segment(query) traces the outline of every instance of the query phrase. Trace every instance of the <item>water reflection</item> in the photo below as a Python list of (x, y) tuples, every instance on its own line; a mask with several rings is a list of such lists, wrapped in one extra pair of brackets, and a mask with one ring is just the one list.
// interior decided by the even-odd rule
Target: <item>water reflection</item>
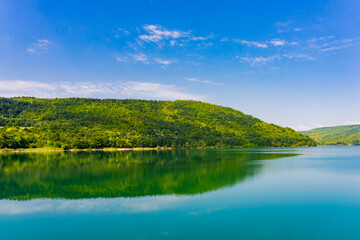
[(193, 150), (159, 151), (104, 152), (65, 152), (6, 154), (0, 154), (0, 199), (15, 199), (19, 200), (39, 198), (60, 198), (65, 199), (129, 197), (164, 195), (189, 195), (202, 193), (215, 190), (235, 184), (258, 173), (262, 166), (261, 160), (295, 156), (295, 153), (289, 153), (233, 150)]

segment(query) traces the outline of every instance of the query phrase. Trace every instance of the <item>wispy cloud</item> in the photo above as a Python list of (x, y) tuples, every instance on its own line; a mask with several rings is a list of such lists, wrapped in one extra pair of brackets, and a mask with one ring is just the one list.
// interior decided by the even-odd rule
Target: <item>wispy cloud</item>
[(313, 38), (306, 41), (308, 46), (306, 47), (309, 48), (316, 49), (320, 52), (326, 52), (343, 49), (351, 47), (359, 46), (360, 44), (360, 38), (351, 38), (337, 39), (332, 35), (325, 37)]
[(116, 61), (121, 62), (127, 62), (132, 59), (133, 60), (136, 62), (140, 62), (144, 64), (159, 64), (163, 67), (174, 63), (178, 61), (176, 60), (170, 60), (162, 58), (156, 57), (152, 58), (145, 54), (141, 53), (138, 53), (134, 54), (129, 54), (128, 56), (118, 55), (116, 57)]
[(197, 82), (213, 85), (220, 86), (224, 85), (223, 84), (207, 80), (202, 80), (195, 78), (187, 78), (186, 76), (185, 80), (192, 82)]
[[(266, 40), (256, 41), (226, 37), (212, 34), (208, 34), (201, 36), (193, 34), (191, 30), (186, 31), (166, 28), (160, 25), (147, 24), (142, 26), (142, 28), (137, 28), (137, 34), (126, 40), (127, 48), (136, 53), (126, 53), (122, 56), (117, 56), (117, 61), (122, 62), (136, 61), (145, 64), (157, 64), (164, 68), (179, 60), (169, 59), (168, 55), (163, 54), (160, 56), (155, 55), (151, 48), (155, 45), (157, 53), (167, 47), (172, 51), (177, 51), (177, 47), (182, 47), (182, 52), (177, 52), (176, 54), (186, 53), (186, 49), (196, 53), (197, 50), (209, 48), (226, 41), (229, 45), (239, 44), (253, 48), (258, 48), (268, 56), (262, 56), (258, 57), (251, 52), (245, 53), (245, 56), (237, 57), (241, 62), (246, 62), (252, 65), (263, 65), (270, 62), (300, 59), (312, 61), (316, 60), (319, 53), (328, 52), (353, 47), (360, 45), (360, 38), (351, 38), (337, 39), (332, 35), (307, 39), (300, 39), (301, 36), (291, 39), (286, 33), (280, 37), (280, 33), (277, 38), (271, 38)], [(278, 32), (298, 32), (303, 30), (291, 21), (277, 22), (275, 26)], [(130, 32), (120, 27), (117, 31), (124, 35), (128, 35)], [(192, 60), (182, 59), (181, 63), (192, 62)]]
[(116, 56), (116, 61), (121, 62), (127, 62), (128, 61), (128, 57), (124, 56)]
[(293, 26), (295, 25), (293, 21), (289, 20), (288, 21), (280, 22), (275, 23), (275, 28), (278, 33), (296, 32), (302, 31), (303, 30), (299, 27)]
[(145, 64), (150, 64), (150, 62), (147, 55), (146, 55), (142, 53), (139, 53), (135, 54), (130, 54), (130, 55), (133, 59), (133, 60), (144, 63)]
[(320, 50), (322, 52), (327, 52), (337, 50), (343, 49), (351, 47), (358, 46), (360, 45), (360, 41), (352, 39), (346, 39), (340, 43), (335, 45), (335, 46), (326, 47)]
[(338, 124), (322, 124), (320, 123), (312, 124), (308, 126), (304, 125), (290, 126), (288, 126), (295, 130), (298, 131), (306, 131), (317, 128), (331, 127), (336, 126), (353, 125), (360, 125), (360, 121), (345, 121), (345, 122)]
[[(286, 46), (295, 46), (299, 45), (299, 43), (294, 41), (288, 42), (286, 40), (280, 39), (276, 39), (268, 40), (264, 42), (252, 41), (243, 40), (239, 39), (233, 39), (232, 38), (233, 42), (238, 43), (251, 47), (263, 48), (267, 48), (270, 46), (274, 46), (276, 47), (288, 45)], [(220, 41), (222, 41), (221, 39)]]
[(304, 59), (312, 61), (314, 61), (317, 59), (313, 57), (308, 55), (302, 54), (283, 54), (283, 57), (290, 59)]
[(312, 129), (310, 127), (303, 125), (298, 125), (296, 126), (288, 126), (291, 128), (295, 130), (296, 131), (306, 131)]
[(360, 121), (346, 121), (345, 120), (344, 125), (360, 125)]
[(48, 96), (49, 97), (51, 96), (50, 92), (55, 91), (58, 87), (53, 84), (34, 81), (12, 80), (2, 80), (4, 81), (0, 81), (0, 96), (4, 97), (23, 96), (39, 96), (44, 97)]
[(162, 68), (164, 68), (169, 65), (176, 62), (175, 60), (173, 61), (159, 58), (155, 58), (153, 59), (155, 63), (162, 65)]
[(152, 42), (157, 43), (165, 39), (176, 39), (184, 37), (188, 37), (190, 33), (178, 30), (170, 30), (163, 27), (159, 25), (144, 25), (143, 28), (147, 34), (143, 34), (138, 37), (143, 41), (148, 42)]
[(174, 62), (171, 61), (169, 60), (166, 60), (158, 58), (154, 58), (154, 61), (159, 64), (166, 65), (168, 65)]
[(203, 96), (195, 95), (187, 93), (177, 90), (176, 86), (157, 83), (145, 82), (128, 82), (120, 84), (121, 93), (126, 96), (132, 96), (144, 98), (167, 99), (173, 99), (198, 100), (202, 100), (206, 97)]
[(307, 44), (308, 43), (310, 47), (315, 48), (321, 47), (324, 44), (328, 44), (325, 42), (327, 42), (332, 39), (336, 37), (332, 35), (325, 37), (318, 37), (312, 38), (307, 40)]
[[(191, 46), (190, 42), (206, 42), (214, 38), (214, 34), (209, 34), (205, 36), (197, 36), (192, 34), (191, 30), (184, 31), (175, 29), (169, 29), (164, 27), (160, 25), (153, 25), (149, 24), (142, 26), (142, 32), (139, 28), (139, 35), (137, 39), (132, 45), (138, 45), (142, 47), (146, 47), (145, 43), (152, 43), (161, 48), (167, 45), (172, 46), (180, 47)], [(204, 46), (208, 47), (213, 45), (210, 43), (203, 43), (194, 46)]]
[(284, 46), (286, 42), (285, 40), (277, 39), (273, 39), (275, 40), (271, 40), (270, 43), (274, 46)]
[(204, 37), (202, 36), (192, 36), (188, 39), (195, 41), (205, 41), (213, 38), (215, 36), (212, 34), (209, 35)]
[(34, 53), (40, 50), (48, 50), (49, 47), (51, 43), (49, 40), (45, 39), (42, 39), (38, 40), (35, 42), (31, 44), (33, 45), (25, 50), (30, 53)]
[(118, 28), (116, 32), (115, 37), (116, 38), (121, 39), (119, 38), (125, 37), (130, 35), (130, 32), (127, 30), (123, 28)]
[(272, 55), (274, 56), (264, 57), (241, 57), (237, 56), (237, 57), (240, 61), (241, 62), (247, 62), (251, 64), (252, 65), (260, 65), (272, 62), (276, 60), (280, 60), (282, 58), (278, 55)]
[(249, 41), (237, 39), (233, 39), (233, 40), (235, 43), (239, 43), (247, 46), (251, 46), (261, 48), (268, 48), (268, 45), (267, 44), (254, 41)]
[(31, 96), (44, 98), (65, 97), (89, 97), (112, 98), (126, 98), (124, 97), (138, 98), (172, 100), (178, 99), (189, 100), (201, 100), (205, 99), (205, 96), (187, 93), (179, 89), (175, 85), (171, 85), (151, 82), (137, 82), (133, 81), (125, 82), (95, 82), (97, 83), (89, 82), (72, 82), (46, 83), (35, 81), (13, 80), (2, 80), (0, 83), (0, 96), (4, 97), (25, 96)]
[(314, 61), (317, 59), (313, 57), (308, 55), (302, 54), (285, 54), (281, 55), (277, 54), (275, 55), (274, 55), (266, 57), (261, 56), (259, 57), (245, 57), (237, 56), (235, 57), (241, 61), (239, 62), (244, 62), (249, 63), (252, 65), (263, 65), (269, 63), (286, 59), (302, 59), (307, 60)]

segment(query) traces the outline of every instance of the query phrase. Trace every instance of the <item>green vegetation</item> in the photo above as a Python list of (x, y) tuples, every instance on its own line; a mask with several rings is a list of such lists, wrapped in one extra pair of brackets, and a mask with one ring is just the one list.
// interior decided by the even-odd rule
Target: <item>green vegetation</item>
[(174, 148), (228, 147), (241, 146), (245, 147), (270, 146), (313, 146), (317, 143), (309, 137), (296, 132), (289, 128), (283, 128), (276, 125), (267, 123), (234, 109), (196, 101), (161, 101), (97, 99), (72, 98), (54, 99), (19, 98), (0, 98), (0, 148), (54, 148), (69, 149), (76, 148), (80, 149), (109, 147), (116, 148), (151, 147), (170, 147)]
[(62, 198), (69, 199), (107, 197), (129, 197), (176, 194), (187, 195), (198, 194), (232, 185), (253, 176), (261, 170), (263, 162), (258, 160), (272, 159), (295, 156), (294, 153), (265, 152), (234, 149), (200, 149), (202, 150), (140, 151), (114, 152), (57, 152), (0, 154), (0, 199), (15, 199), (20, 200), (38, 198)]
[(360, 125), (351, 125), (347, 126), (342, 126), (328, 127), (318, 128), (307, 131), (301, 132), (302, 133), (311, 137), (318, 142), (323, 145), (360, 145)]

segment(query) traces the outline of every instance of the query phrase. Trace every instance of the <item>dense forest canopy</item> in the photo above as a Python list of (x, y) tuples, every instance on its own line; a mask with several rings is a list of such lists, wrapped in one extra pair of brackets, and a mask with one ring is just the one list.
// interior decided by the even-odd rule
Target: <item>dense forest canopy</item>
[(307, 131), (301, 132), (311, 137), (317, 141), (321, 144), (326, 145), (360, 145), (360, 125), (350, 125), (346, 126), (340, 126), (328, 127), (318, 128)]
[(0, 98), (0, 148), (38, 148), (47, 147), (68, 149), (75, 148), (79, 149), (112, 147), (116, 148), (139, 147), (171, 147), (175, 148), (186, 147), (230, 147), (241, 146), (245, 147), (270, 146), (313, 146), (317, 143), (309, 137), (290, 129), (267, 123), (234, 109), (196, 101), (160, 101), (72, 98), (40, 99), (27, 97), (20, 98)]

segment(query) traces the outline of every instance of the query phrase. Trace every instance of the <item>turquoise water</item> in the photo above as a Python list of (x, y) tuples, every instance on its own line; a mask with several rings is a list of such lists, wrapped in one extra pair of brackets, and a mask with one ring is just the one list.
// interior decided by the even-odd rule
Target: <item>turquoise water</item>
[(163, 151), (100, 153), (102, 152), (4, 154), (0, 156), (0, 239), (278, 239), (360, 239), (360, 147), (349, 146), (343, 147), (288, 148)]

